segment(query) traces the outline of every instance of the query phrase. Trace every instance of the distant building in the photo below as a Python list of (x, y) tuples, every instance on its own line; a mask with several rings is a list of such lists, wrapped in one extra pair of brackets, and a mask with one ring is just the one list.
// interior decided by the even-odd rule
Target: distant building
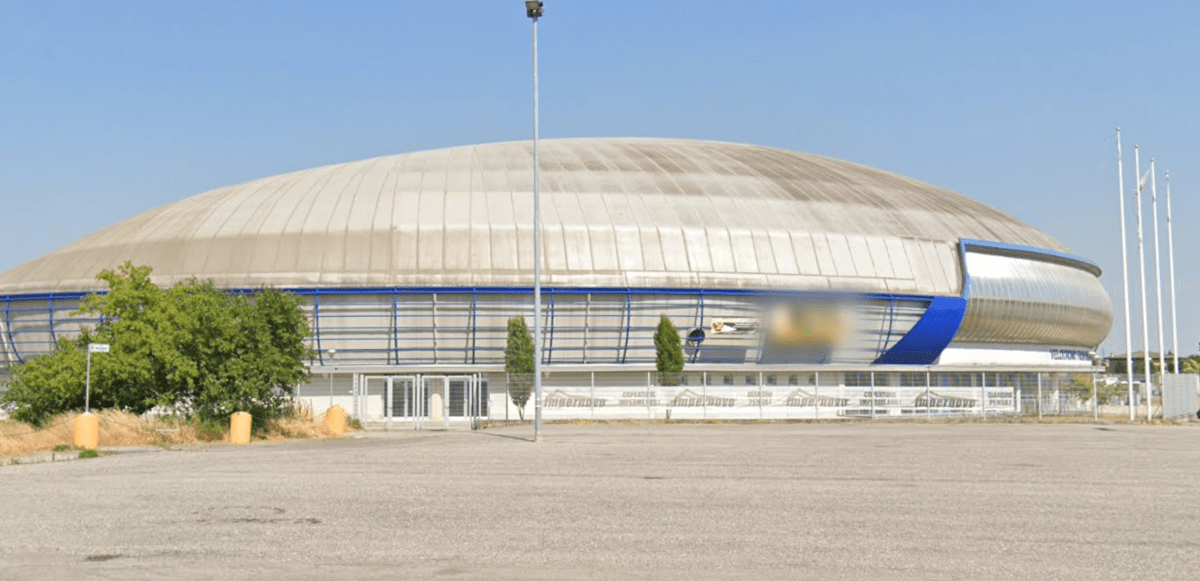
[[(1106, 370), (1108, 373), (1119, 374), (1127, 374), (1127, 354), (1119, 354), (1111, 355), (1104, 359)], [(1144, 374), (1145, 366), (1145, 351), (1139, 351), (1132, 354), (1134, 374)], [(1150, 352), (1149, 356), (1151, 360), (1151, 368), (1154, 373), (1161, 372), (1159, 362), (1160, 356), (1160, 352)], [(1165, 356), (1169, 370), (1173, 371), (1174, 355), (1168, 352)]]

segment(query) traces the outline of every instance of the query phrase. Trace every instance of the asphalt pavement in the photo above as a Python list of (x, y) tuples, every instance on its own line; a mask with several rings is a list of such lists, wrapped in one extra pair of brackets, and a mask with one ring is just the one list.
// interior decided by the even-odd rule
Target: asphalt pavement
[(967, 579), (1196, 579), (1200, 574), (1200, 428), (1193, 426), (916, 424), (855, 424), (665, 425), (547, 425), (543, 443), (532, 444), (528, 426), (474, 431), (403, 431), (338, 439), (208, 446), (152, 453), (129, 450), (96, 459), (0, 467), (0, 579)]

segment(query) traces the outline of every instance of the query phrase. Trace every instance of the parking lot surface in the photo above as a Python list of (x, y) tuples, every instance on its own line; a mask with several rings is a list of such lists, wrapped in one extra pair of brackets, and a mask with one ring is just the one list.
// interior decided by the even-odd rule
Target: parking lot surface
[(475, 431), (373, 433), (341, 439), (211, 446), (153, 453), (122, 453), (93, 460), (0, 467), (0, 579), (405, 579), (1195, 579), (1200, 567), (1200, 430), (1195, 427), (854, 423), (850, 424), (668, 425), (547, 425), (540, 445), (531, 443), (527, 426)]

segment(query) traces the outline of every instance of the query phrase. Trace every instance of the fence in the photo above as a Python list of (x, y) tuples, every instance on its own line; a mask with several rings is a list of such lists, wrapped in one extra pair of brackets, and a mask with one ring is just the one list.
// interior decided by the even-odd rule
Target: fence
[[(655, 373), (605, 372), (551, 373), (543, 378), (543, 414), (546, 419), (596, 418), (701, 419), (808, 419), (850, 417), (897, 418), (901, 417), (990, 416), (1026, 414), (1057, 415), (1090, 414), (1098, 410), (1091, 403), (1092, 376), (1075, 377), (1067, 374), (843, 372), (770, 372), (716, 371), (662, 375)], [(507, 375), (502, 385), (528, 385), (529, 378)], [(496, 390), (499, 377), (491, 377), (489, 383)]]
[[(549, 420), (597, 419), (766, 420), (857, 418), (1014, 417), (1075, 417), (1127, 419), (1130, 413), (1129, 388), (1116, 377), (1087, 373), (1044, 372), (1040, 373), (919, 371), (763, 371), (728, 368), (663, 375), (652, 372), (606, 371), (547, 371), (542, 376), (542, 416)], [(483, 371), (464, 375), (430, 370), (420, 374), (339, 374), (314, 376), (313, 383), (299, 387), (298, 395), (309, 402), (316, 413), (335, 403), (368, 424), (445, 426), (470, 419), (512, 420), (533, 418), (532, 376)], [(1135, 383), (1133, 406), (1137, 419), (1146, 418), (1144, 386)], [(1162, 417), (1159, 389), (1153, 394), (1153, 416)], [(519, 409), (513, 400), (527, 402)]]
[[(1092, 374), (1030, 373), (823, 371), (787, 372), (717, 370), (664, 375), (651, 372), (552, 371), (542, 375), (542, 413), (546, 420), (599, 419), (678, 419), (683, 420), (980, 417), (1015, 416), (1121, 415), (1127, 409), (1119, 391)], [(504, 420), (533, 417), (532, 376), (486, 372), (472, 375), (477, 413), (466, 413), (461, 401), (467, 392), (453, 389), (453, 381), (419, 393), (433, 405), (389, 412), (397, 402), (415, 397), (394, 391), (389, 400), (387, 390), (403, 390), (413, 385), (414, 376), (356, 376), (352, 384), (360, 386), (328, 399), (362, 412), (359, 418), (369, 423), (410, 420), (419, 426), (421, 418), (436, 416), (445, 423), (475, 417)], [(312, 396), (314, 409), (325, 402), (314, 385)], [(513, 401), (529, 400), (520, 410)], [(422, 383), (435, 376), (417, 376)], [(423, 411), (444, 409), (441, 415)], [(1097, 407), (1093, 392), (1101, 399)]]
[(1191, 416), (1198, 413), (1198, 396), (1200, 396), (1200, 375), (1192, 374), (1169, 374), (1162, 377), (1162, 415), (1164, 419), (1172, 419)]

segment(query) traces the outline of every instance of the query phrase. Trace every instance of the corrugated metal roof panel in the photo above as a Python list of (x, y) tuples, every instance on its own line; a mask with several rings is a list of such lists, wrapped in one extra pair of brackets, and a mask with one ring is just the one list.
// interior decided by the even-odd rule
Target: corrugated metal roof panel
[[(958, 293), (957, 239), (970, 238), (1067, 251), (1051, 238), (1001, 212), (945, 190), (890, 173), (842, 161), (752, 145), (668, 139), (566, 139), (541, 142), (544, 279), (574, 286), (605, 284), (691, 287), (703, 281), (737, 287), (867, 289), (902, 288), (925, 294)], [(128, 260), (153, 267), (155, 281), (163, 285), (197, 277), (230, 287), (376, 284), (434, 286), (477, 284), (524, 286), (532, 284), (532, 148), (529, 142), (509, 142), (402, 154), (281, 175), (214, 190), (130, 218), (0, 275), (0, 294), (99, 289), (95, 273)]]

